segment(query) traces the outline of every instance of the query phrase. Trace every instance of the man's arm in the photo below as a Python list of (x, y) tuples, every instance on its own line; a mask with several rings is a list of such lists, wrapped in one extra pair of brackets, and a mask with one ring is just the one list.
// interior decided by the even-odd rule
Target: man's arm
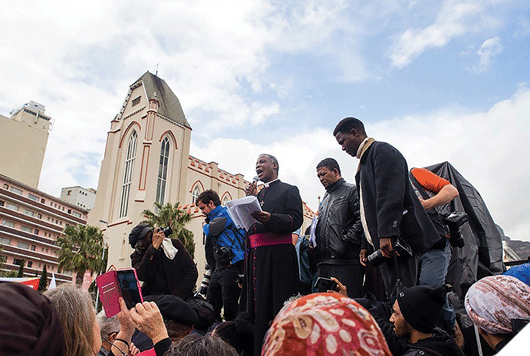
[(427, 190), (428, 190), (436, 194), (432, 197), (425, 200), (419, 198), (425, 210), (447, 204), (459, 195), (458, 190), (447, 180), (424, 168), (414, 168), (410, 171), (418, 183)]
[(437, 194), (432, 197), (428, 199), (424, 200), (420, 198), (422, 205), (426, 210), (432, 208), (445, 205), (451, 201), (459, 195), (458, 190), (451, 184), (450, 184), (443, 187)]
[(403, 216), (404, 208), (405, 185), (409, 178), (404, 158), (398, 150), (387, 144), (376, 146), (373, 159), (376, 196), (375, 202), (376, 206), (377, 232), (379, 240), (379, 247), (386, 257), (391, 257), (393, 249), (391, 240), (400, 237), (400, 222)]
[(360, 214), (359, 200), (358, 197), (357, 190), (358, 189), (354, 188), (350, 190), (348, 197), (349, 206), (349, 210), (351, 213), (351, 221), (354, 223), (343, 233), (343, 239), (347, 241), (351, 244), (357, 247), (361, 246), (362, 239), (364, 235)]

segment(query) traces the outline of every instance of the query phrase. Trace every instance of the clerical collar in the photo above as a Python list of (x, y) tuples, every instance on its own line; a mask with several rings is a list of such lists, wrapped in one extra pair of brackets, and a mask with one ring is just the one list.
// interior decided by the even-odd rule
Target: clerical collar
[(271, 184), (279, 180), (279, 178), (275, 178), (277, 179), (270, 181), (266, 183), (264, 183), (264, 185), (267, 189), (270, 185)]

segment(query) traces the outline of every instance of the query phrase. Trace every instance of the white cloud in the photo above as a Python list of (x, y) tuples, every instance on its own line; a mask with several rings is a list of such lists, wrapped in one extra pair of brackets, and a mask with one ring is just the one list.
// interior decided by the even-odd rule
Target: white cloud
[(390, 48), (389, 55), (392, 65), (400, 69), (408, 65), (423, 52), (429, 49), (445, 46), (454, 38), (462, 35), (470, 31), (478, 31), (484, 28), (493, 27), (498, 23), (494, 19), (489, 17), (485, 12), (486, 3), (482, 1), (471, 0), (448, 0), (443, 3), (434, 23), (424, 28), (416, 29), (407, 29), (395, 38)]
[(503, 48), (500, 37), (496, 36), (485, 41), (483, 43), (480, 47), (477, 53), (479, 57), (479, 64), (473, 67), (473, 72), (478, 73), (476, 74), (486, 71), (490, 66), (491, 62), (493, 58), (501, 53)]

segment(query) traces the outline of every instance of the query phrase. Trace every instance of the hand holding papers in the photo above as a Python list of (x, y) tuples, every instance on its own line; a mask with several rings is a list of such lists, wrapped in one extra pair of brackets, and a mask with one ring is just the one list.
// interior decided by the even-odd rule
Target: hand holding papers
[(244, 228), (247, 232), (251, 225), (258, 220), (256, 220), (250, 215), (255, 212), (262, 212), (261, 207), (256, 197), (254, 196), (247, 196), (242, 198), (233, 200), (226, 203), (227, 208), (230, 216), (234, 222), (239, 228)]

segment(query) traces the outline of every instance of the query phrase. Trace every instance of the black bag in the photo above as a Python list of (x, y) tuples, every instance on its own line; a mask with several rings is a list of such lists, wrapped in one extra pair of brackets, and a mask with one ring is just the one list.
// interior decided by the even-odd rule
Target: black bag
[(209, 303), (201, 296), (196, 294), (195, 296), (187, 300), (187, 302), (196, 313), (200, 322), (194, 328), (204, 331), (207, 331), (210, 326), (214, 323), (215, 319), (215, 312), (213, 306)]

